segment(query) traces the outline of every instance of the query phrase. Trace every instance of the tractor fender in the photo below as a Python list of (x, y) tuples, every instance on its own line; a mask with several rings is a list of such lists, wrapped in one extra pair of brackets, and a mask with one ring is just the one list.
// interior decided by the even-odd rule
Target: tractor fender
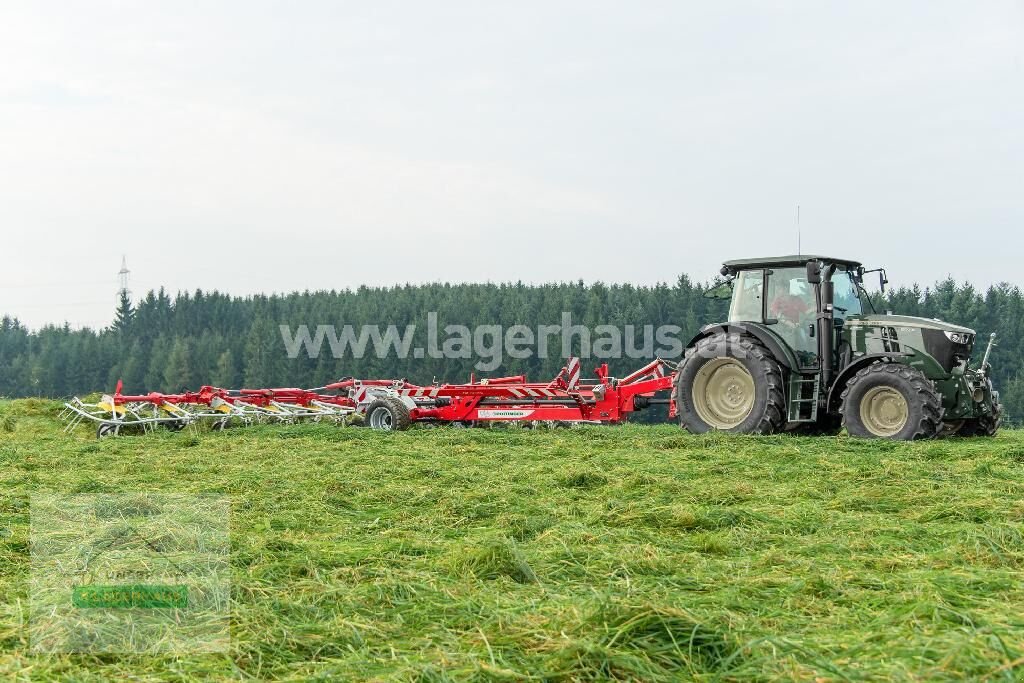
[(912, 354), (897, 352), (885, 353), (866, 354), (857, 358), (839, 372), (829, 390), (828, 399), (829, 413), (838, 408), (840, 397), (848, 380), (863, 368), (878, 362), (890, 362), (896, 359), (909, 358)]
[(729, 323), (713, 324), (702, 327), (699, 333), (693, 337), (685, 347), (688, 351), (694, 348), (700, 340), (720, 333), (736, 333), (749, 335), (754, 337), (766, 347), (774, 357), (786, 370), (791, 371), (799, 367), (795, 354), (781, 338), (767, 326), (759, 323), (747, 322), (731, 322)]

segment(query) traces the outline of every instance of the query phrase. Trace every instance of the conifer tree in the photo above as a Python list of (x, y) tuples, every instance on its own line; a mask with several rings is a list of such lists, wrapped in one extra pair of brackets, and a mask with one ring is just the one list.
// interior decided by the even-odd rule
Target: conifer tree
[(216, 369), (212, 378), (212, 382), (217, 386), (223, 388), (237, 388), (238, 384), (238, 373), (235, 363), (234, 356), (230, 349), (226, 349), (218, 357)]
[(122, 290), (119, 295), (118, 305), (115, 312), (115, 318), (112, 327), (119, 335), (124, 336), (130, 333), (135, 314), (135, 309), (127, 292)]
[(191, 363), (192, 345), (187, 338), (176, 338), (173, 344), (164, 369), (164, 384), (172, 390), (187, 390), (195, 388), (195, 379)]

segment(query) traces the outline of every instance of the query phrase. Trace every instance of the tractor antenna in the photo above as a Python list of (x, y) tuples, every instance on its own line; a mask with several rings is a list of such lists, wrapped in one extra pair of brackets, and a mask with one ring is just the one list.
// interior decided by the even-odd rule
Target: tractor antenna
[(800, 217), (800, 205), (798, 204), (796, 208), (796, 225), (798, 236), (798, 249), (797, 254), (798, 256), (802, 255), (802, 242), (801, 238)]
[(128, 288), (128, 283), (130, 272), (126, 264), (126, 256), (123, 254), (121, 268), (118, 273), (119, 281), (119, 287), (118, 294), (119, 298), (123, 297), (130, 296), (130, 291)]

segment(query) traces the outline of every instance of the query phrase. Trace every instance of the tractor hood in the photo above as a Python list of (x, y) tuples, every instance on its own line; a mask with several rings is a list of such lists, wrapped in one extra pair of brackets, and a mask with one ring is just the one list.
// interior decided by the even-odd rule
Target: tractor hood
[(917, 353), (924, 353), (932, 357), (945, 373), (951, 373), (955, 367), (970, 360), (976, 335), (974, 330), (935, 319), (893, 315), (863, 315), (852, 316), (846, 321), (844, 335), (854, 342), (854, 346), (866, 352), (905, 352), (913, 350)]
[(866, 315), (850, 316), (846, 321), (846, 325), (851, 326), (881, 327), (914, 328), (971, 335), (975, 335), (975, 330), (936, 319), (897, 315)]

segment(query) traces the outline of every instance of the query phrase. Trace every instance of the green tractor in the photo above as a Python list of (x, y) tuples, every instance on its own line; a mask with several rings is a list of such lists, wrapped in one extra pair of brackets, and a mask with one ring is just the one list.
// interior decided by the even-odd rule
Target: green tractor
[(711, 297), (731, 299), (728, 322), (705, 326), (689, 344), (683, 361), (678, 366), (673, 394), (681, 426), (694, 433), (719, 430), (737, 433), (768, 434), (784, 431), (837, 434), (844, 426), (852, 437), (910, 440), (952, 435), (993, 436), (999, 428), (1001, 412), (998, 392), (993, 389), (989, 357), (994, 339), (992, 335), (980, 367), (970, 367), (976, 331), (936, 320), (870, 312), (871, 302), (863, 287), (865, 273), (877, 272), (884, 292), (885, 270), (867, 271), (859, 262), (818, 256), (786, 256), (727, 261), (721, 271), (725, 281), (707, 292)]

